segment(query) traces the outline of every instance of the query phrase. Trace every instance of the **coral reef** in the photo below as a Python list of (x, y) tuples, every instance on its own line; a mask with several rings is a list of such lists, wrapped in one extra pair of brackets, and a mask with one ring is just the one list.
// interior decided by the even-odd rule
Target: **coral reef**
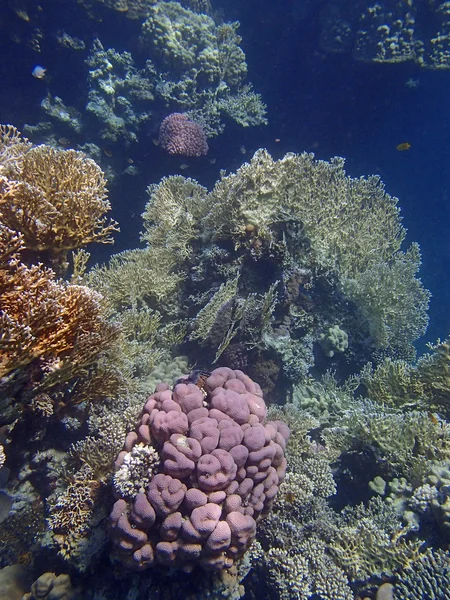
[(156, 392), (149, 397), (136, 430), (126, 435), (125, 448), (116, 461), (115, 491), (118, 496), (110, 516), (112, 537), (117, 559), (130, 568), (143, 570), (155, 563), (190, 571), (198, 564), (209, 570), (228, 568), (245, 553), (255, 536), (257, 522), (270, 511), (286, 469), (284, 450), (290, 431), (282, 421), (265, 422), (266, 408), (259, 386), (241, 372), (221, 367), (196, 383), (187, 378), (179, 380), (172, 391), (164, 384), (158, 384)]
[(0, 373), (2, 377), (28, 365), (33, 365), (36, 387), (43, 388), (72, 376), (97, 360), (100, 355), (117, 336), (117, 328), (106, 320), (106, 315), (102, 307), (101, 295), (85, 286), (69, 285), (56, 281), (54, 272), (39, 265), (28, 267), (19, 261), (19, 253), (23, 246), (22, 237), (0, 224), (0, 288), (1, 298)]
[(435, 69), (450, 69), (450, 45), (449, 28), (450, 12), (446, 2), (429, 3), (425, 6), (417, 0), (406, 2), (395, 0), (384, 0), (375, 4), (365, 0), (355, 5), (344, 0), (337, 2), (328, 2), (321, 12), (321, 22), (322, 28), (320, 38), (322, 48), (332, 52), (348, 52), (358, 60), (382, 63), (397, 63), (412, 61), (421, 67)]
[[(105, 29), (78, 41), (63, 32), (48, 32), (49, 25), (44, 19), (45, 41), (48, 46), (56, 44), (72, 54), (73, 65), (87, 73), (80, 78), (80, 95), (69, 97), (48, 78), (47, 92), (41, 103), (44, 118), (36, 124), (26, 124), (25, 131), (33, 138), (57, 148), (69, 146), (85, 152), (102, 165), (109, 180), (116, 181), (123, 176), (136, 176), (140, 171), (140, 160), (135, 162), (130, 155), (139, 156), (135, 150), (137, 146), (147, 154), (147, 135), (156, 135), (160, 124), (170, 113), (183, 113), (195, 129), (209, 138), (219, 135), (231, 120), (243, 128), (266, 124), (266, 107), (261, 98), (247, 81), (247, 66), (238, 31), (239, 23), (216, 22), (206, 1), (187, 3), (140, 0), (79, 0), (98, 21), (109, 20), (108, 7), (118, 11), (117, 19), (134, 18), (138, 29), (122, 27), (126, 39), (120, 48), (107, 47)], [(81, 64), (80, 42), (87, 44), (88, 52)], [(196, 156), (206, 154), (206, 139), (195, 151)]]

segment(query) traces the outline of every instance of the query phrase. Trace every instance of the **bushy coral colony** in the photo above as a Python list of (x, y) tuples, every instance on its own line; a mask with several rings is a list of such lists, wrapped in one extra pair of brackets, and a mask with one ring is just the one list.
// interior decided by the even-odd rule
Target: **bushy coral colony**
[[(212, 11), (209, 0), (78, 0), (77, 9), (97, 24), (108, 17), (133, 24), (136, 42), (116, 50), (97, 38), (86, 42), (59, 31), (56, 42), (72, 53), (86, 50), (83, 107), (53, 94), (51, 80), (42, 107), (48, 119), (26, 129), (34, 144), (11, 125), (0, 125), (0, 600), (77, 600), (170, 599), (379, 600), (448, 599), (450, 572), (450, 339), (439, 340), (417, 360), (414, 343), (427, 331), (429, 295), (418, 276), (421, 259), (417, 243), (406, 245), (400, 207), (377, 176), (354, 178), (346, 174), (344, 158), (319, 160), (307, 152), (274, 159), (265, 148), (208, 189), (192, 178), (171, 174), (148, 186), (140, 247), (112, 255), (106, 263), (90, 265), (87, 245), (112, 243), (119, 224), (109, 217), (108, 180), (98, 161), (142, 141), (150, 132), (163, 160), (207, 160), (208, 145), (232, 119), (236, 128), (266, 123), (264, 102), (246, 82), (247, 66), (236, 23), (226, 23)], [(419, 12), (411, 1), (396, 38), (377, 21), (388, 12), (380, 5), (366, 10), (366, 45), (357, 47), (367, 60), (406, 60), (405, 29), (432, 36), (409, 21)], [(321, 44), (334, 51), (339, 31), (331, 28), (332, 13), (339, 28), (350, 5), (324, 2)], [(415, 61), (437, 68), (443, 63), (444, 35), (433, 51), (410, 38)], [(430, 7), (444, 23), (449, 10)], [(109, 180), (119, 174), (108, 166)], [(48, 43), (44, 33), (34, 43)], [(45, 78), (43, 66), (33, 76)]]

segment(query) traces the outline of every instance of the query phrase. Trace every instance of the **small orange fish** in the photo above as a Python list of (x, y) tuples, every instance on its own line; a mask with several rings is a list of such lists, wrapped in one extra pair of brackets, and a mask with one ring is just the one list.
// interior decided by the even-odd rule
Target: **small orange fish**
[(434, 425), (438, 425), (439, 423), (439, 421), (437, 417), (430, 411), (428, 411), (428, 416)]
[(396, 148), (397, 151), (406, 151), (410, 149), (411, 148), (411, 144), (408, 142), (404, 142), (397, 145)]

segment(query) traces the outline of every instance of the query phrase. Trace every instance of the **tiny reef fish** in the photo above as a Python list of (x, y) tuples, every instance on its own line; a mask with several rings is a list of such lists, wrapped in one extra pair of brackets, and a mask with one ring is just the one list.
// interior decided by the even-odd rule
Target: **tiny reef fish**
[(404, 142), (397, 145), (396, 148), (397, 151), (406, 151), (410, 149), (411, 148), (411, 144), (408, 142)]
[(32, 72), (31, 73), (33, 77), (40, 79), (44, 78), (46, 73), (47, 69), (43, 67), (40, 65), (36, 65), (32, 70)]

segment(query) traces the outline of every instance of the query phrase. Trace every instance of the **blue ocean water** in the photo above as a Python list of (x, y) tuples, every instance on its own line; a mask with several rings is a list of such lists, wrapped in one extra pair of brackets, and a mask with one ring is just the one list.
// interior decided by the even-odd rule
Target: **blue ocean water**
[[(450, 293), (447, 272), (449, 251), (447, 231), (449, 159), (447, 97), (449, 86), (447, 70), (422, 69), (409, 60), (395, 65), (356, 61), (351, 55), (327, 53), (320, 45), (320, 9), (324, 3), (283, 0), (274, 8), (271, 2), (222, 3), (216, 8), (225, 20), (239, 20), (250, 79), (267, 104), (269, 125), (245, 130), (237, 126), (211, 142), (211, 155), (218, 160), (214, 169), (206, 161), (192, 166), (188, 174), (209, 187), (215, 182), (219, 167), (231, 172), (259, 147), (266, 147), (277, 158), (288, 152), (314, 152), (318, 158), (327, 159), (334, 155), (346, 157), (349, 176), (379, 174), (390, 194), (398, 197), (410, 239), (420, 243), (423, 256), (422, 279), (432, 294), (427, 342), (445, 336), (449, 328), (447, 309)], [(26, 123), (36, 123), (42, 116), (40, 102), (48, 92), (72, 100), (82, 109), (86, 97), (86, 67), (83, 63), (89, 43), (99, 33), (105, 48), (137, 50), (138, 21), (127, 20), (124, 25), (119, 13), (111, 14), (102, 22), (88, 21), (76, 3), (67, 3), (63, 11), (59, 2), (48, 2), (41, 12), (31, 7), (29, 22), (19, 17), (14, 3), (4, 9), (2, 28), (2, 86), (0, 98), (2, 122), (14, 123), (19, 129)], [(150, 141), (157, 133), (148, 130), (138, 149), (145, 183), (156, 182), (173, 167), (160, 153), (155, 155)], [(142, 199), (127, 186), (134, 208), (122, 213), (118, 202), (112, 202), (123, 229), (116, 248), (126, 248), (135, 243), (132, 232), (138, 228)], [(86, 42), (86, 49), (75, 54), (55, 43), (57, 33), (65, 30)], [(39, 53), (32, 50), (33, 32), (36, 28), (45, 32)], [(31, 77), (32, 67), (41, 63), (48, 69), (45, 81)], [(402, 153), (395, 150), (401, 142), (411, 142), (411, 150)]]
[[(89, 73), (96, 68), (86, 63), (97, 38), (106, 49), (130, 53), (136, 69), (144, 69), (146, 56), (140, 37), (144, 14), (131, 19), (114, 0), (45, 0), (40, 4), (30, 0), (5, 0), (0, 12), (0, 123), (13, 125), (35, 144), (44, 143), (62, 150), (69, 148), (86, 151), (107, 174), (112, 217), (121, 224), (113, 245), (90, 246), (90, 265), (106, 262), (112, 254), (141, 246), (142, 213), (148, 200), (146, 187), (174, 174), (191, 178), (210, 191), (221, 175), (234, 173), (262, 147), (278, 160), (288, 153), (312, 152), (317, 159), (327, 161), (336, 156), (344, 157), (347, 176), (355, 178), (379, 175), (388, 193), (398, 198), (404, 227), (408, 230), (404, 248), (414, 241), (419, 242), (423, 262), (418, 276), (432, 295), (427, 333), (414, 343), (419, 355), (427, 351), (427, 344), (447, 337), (450, 329), (449, 227), (450, 223), (450, 119), (448, 97), (450, 90), (450, 57), (439, 65), (421, 65), (419, 60), (376, 60), (368, 49), (364, 58), (351, 46), (335, 48), (329, 8), (333, 0), (264, 0), (192, 2), (191, 7), (206, 7), (216, 23), (239, 21), (240, 46), (245, 53), (248, 80), (267, 106), (267, 124), (245, 127), (228, 117), (220, 134), (210, 138), (207, 157), (174, 156), (164, 152), (158, 139), (159, 123), (171, 112), (183, 112), (182, 104), (138, 100), (135, 118), (150, 112), (136, 127), (137, 141), (127, 137), (135, 125), (130, 118), (115, 140), (101, 135), (101, 123), (86, 108), (94, 85)], [(425, 426), (432, 424), (446, 440), (449, 410), (438, 404), (416, 406), (416, 389), (408, 388), (398, 413), (379, 412), (369, 404), (353, 409), (395, 422), (392, 436), (408, 429), (413, 440), (410, 451), (416, 462), (381, 453), (379, 438), (365, 438), (362, 425), (358, 443), (332, 463), (328, 476), (337, 482), (337, 492), (329, 504), (336, 511), (376, 497), (376, 477), (385, 478), (392, 497), (402, 492), (420, 516), (420, 524), (408, 522), (411, 543), (435, 549), (435, 572), (442, 572), (443, 585), (448, 585), (448, 522), (442, 507), (448, 497), (449, 457), (443, 441), (439, 456), (423, 449), (423, 438), (415, 434), (415, 410), (422, 409)], [(67, 455), (70, 445), (85, 439), (102, 419), (84, 402), (66, 400), (77, 391), (73, 379), (68, 388), (52, 395), (54, 430), (37, 420), (26, 450), (11, 449), (34, 419), (25, 409), (15, 425), (8, 412), (10, 404), (19, 404), (23, 388), (0, 387), (0, 408), (8, 406), (0, 423), (0, 448), (10, 449), (10, 462), (5, 465), (12, 473), (8, 488), (0, 470), (1, 494), (18, 495), (28, 467), (34, 471), (31, 480), (39, 492), (34, 500), (44, 522), (57, 502), (47, 500), (58, 486), (52, 478), (51, 457), (57, 450)], [(32, 543), (36, 561), (7, 548), (7, 542), (0, 549), (0, 566), (33, 562), (31, 581), (46, 571), (71, 575), (73, 585), (83, 591), (67, 598), (159, 598), (166, 585), (168, 598), (207, 598), (207, 589), (197, 590), (195, 578), (173, 575), (177, 586), (187, 586), (186, 596), (165, 583), (131, 581), (122, 566), (111, 567), (104, 538), (99, 541), (103, 554), (89, 568), (89, 560), (69, 560), (36, 533)], [(400, 581), (403, 588), (387, 598), (414, 598), (405, 591), (414, 579), (405, 561), (394, 574), (382, 564), (376, 574), (345, 572), (356, 598), (379, 598), (376, 591), (380, 584)], [(333, 600), (333, 588), (323, 592), (316, 581), (305, 591), (260, 584), (257, 576), (245, 591), (233, 588), (234, 597), (257, 598), (268, 593), (274, 598)], [(317, 361), (311, 375), (324, 375), (328, 368), (336, 371), (339, 382), (363, 367), (357, 356), (341, 359), (316, 344), (309, 359)], [(351, 420), (351, 408), (345, 404), (345, 393), (332, 388), (335, 396), (344, 397), (342, 413), (312, 414), (308, 452), (316, 458), (326, 449), (318, 433), (341, 418)], [(337, 2), (341, 18), (355, 34), (358, 16), (371, 7), (363, 0), (355, 3)], [(320, 529), (317, 506), (301, 519), (295, 511), (299, 492), (283, 491), (284, 508), (292, 509), (292, 519), (307, 520), (315, 534)], [(190, 294), (182, 307), (183, 317), (194, 320), (195, 297), (206, 298), (205, 282), (192, 276)], [(277, 381), (274, 404), (282, 404), (282, 394), (300, 388), (299, 380), (284, 371)], [(254, 268), (255, 298), (261, 281), (277, 278), (269, 262)], [(435, 26), (429, 13), (419, 10), (417, 31), (424, 35)], [(362, 510), (333, 523), (333, 527), (356, 526), (358, 519), (368, 516)], [(305, 548), (309, 524), (300, 533), (285, 532), (281, 516), (277, 527)], [(187, 361), (198, 377), (212, 352), (209, 347), (200, 354), (199, 362)], [(299, 277), (303, 306), (315, 302), (308, 284)], [(262, 381), (274, 364), (273, 356), (260, 355)], [(429, 507), (421, 505), (422, 486), (435, 482), (435, 496), (426, 497)], [(272, 531), (262, 529), (261, 546), (279, 543)], [(184, 338), (183, 353), (193, 352), (191, 323)], [(423, 461), (442, 460), (427, 480)], [(383, 519), (391, 525), (392, 514), (377, 507), (377, 527)], [(252, 252), (259, 251), (250, 228), (244, 235)], [(97, 521), (105, 523), (112, 501), (109, 496)], [(114, 571), (115, 583), (108, 588), (101, 576)], [(66, 485), (77, 485), (69, 463)], [(357, 349), (371, 347), (369, 337), (354, 344)], [(322, 395), (309, 379), (311, 398)], [(89, 582), (99, 580), (98, 590), (87, 592)], [(282, 318), (279, 314), (278, 340), (284, 337)], [(6, 592), (0, 589), (0, 600), (18, 598)], [(432, 597), (447, 598), (449, 592), (442, 588)], [(244, 342), (233, 350), (242, 361)], [(223, 280), (212, 277), (215, 292)], [(417, 470), (406, 483), (405, 470)], [(160, 308), (152, 299), (146, 309)], [(38, 382), (29, 374), (28, 388)], [(158, 73), (160, 84), (170, 73)], [(336, 554), (339, 569), (346, 562)], [(245, 340), (250, 354), (256, 346)], [(430, 34), (425, 49), (431, 54)], [(41, 486), (35, 482), (45, 470)], [(366, 393), (358, 388), (357, 399)], [(225, 249), (232, 255), (231, 243)]]

